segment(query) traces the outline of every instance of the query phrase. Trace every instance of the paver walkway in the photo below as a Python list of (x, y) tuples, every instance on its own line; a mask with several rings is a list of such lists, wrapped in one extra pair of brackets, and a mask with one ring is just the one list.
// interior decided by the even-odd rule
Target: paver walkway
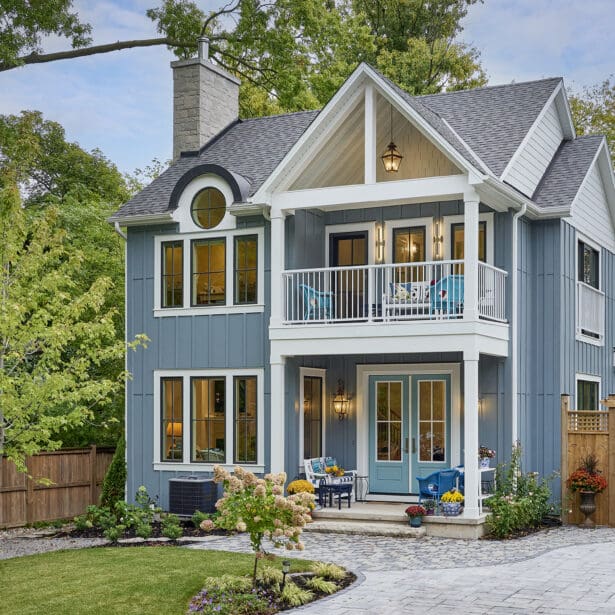
[[(297, 615), (407, 615), (428, 613), (497, 614), (549, 613), (563, 615), (597, 612), (615, 615), (615, 528), (590, 530), (566, 526), (513, 541), (468, 541), (432, 538), (418, 540), (322, 534), (305, 534), (306, 549), (303, 553), (291, 552), (284, 555), (337, 562), (362, 575), (363, 582), (340, 594), (296, 610)], [(214, 537), (191, 548), (250, 551), (245, 535), (230, 538)]]

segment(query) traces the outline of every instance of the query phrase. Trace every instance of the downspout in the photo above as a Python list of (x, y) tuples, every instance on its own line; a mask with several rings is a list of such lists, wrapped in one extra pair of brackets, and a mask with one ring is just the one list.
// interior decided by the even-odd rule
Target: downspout
[(527, 212), (527, 205), (524, 203), (519, 211), (513, 216), (512, 239), (512, 311), (511, 334), (512, 341), (511, 350), (512, 371), (511, 384), (512, 412), (511, 410), (512, 432), (512, 443), (514, 447), (519, 439), (518, 426), (519, 409), (518, 396), (518, 302), (518, 221)]
[(117, 221), (115, 221), (114, 226), (115, 231), (125, 242), (127, 239), (127, 235), (122, 231), (120, 227), (120, 223)]

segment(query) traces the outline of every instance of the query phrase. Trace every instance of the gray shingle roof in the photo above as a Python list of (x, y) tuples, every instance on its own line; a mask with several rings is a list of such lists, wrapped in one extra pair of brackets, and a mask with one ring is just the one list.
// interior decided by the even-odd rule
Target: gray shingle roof
[[(557, 78), (424, 96), (412, 96), (382, 75), (386, 82), (469, 163), (485, 173), (484, 164), (499, 177), (548, 99), (561, 80)], [(162, 214), (171, 210), (171, 195), (175, 186), (182, 177), (192, 169), (203, 164), (217, 164), (244, 179), (243, 184), (248, 186), (246, 196), (253, 195), (277, 166), (318, 114), (318, 110), (237, 121), (205, 145), (198, 155), (182, 157), (143, 190), (126, 203), (111, 219), (118, 220), (133, 216)], [(545, 194), (551, 190), (547, 186)]]
[(560, 146), (532, 197), (533, 201), (538, 205), (545, 208), (554, 207), (562, 207), (571, 205), (585, 177), (603, 139), (602, 135), (590, 135), (563, 142)]
[(205, 145), (198, 156), (183, 157), (173, 164), (149, 185), (125, 204), (112, 218), (112, 220), (133, 216), (164, 213), (169, 210), (171, 193), (179, 179), (193, 167), (209, 163), (217, 164), (245, 178), (250, 186), (248, 191), (249, 195), (253, 195), (279, 163), (317, 115), (319, 111), (310, 111), (236, 121), (222, 133)]
[(510, 159), (519, 146), (549, 97), (560, 82), (562, 78), (552, 78), (537, 81), (485, 87), (469, 90), (422, 96), (414, 98), (443, 118), (484, 162), (496, 176), (500, 177)]

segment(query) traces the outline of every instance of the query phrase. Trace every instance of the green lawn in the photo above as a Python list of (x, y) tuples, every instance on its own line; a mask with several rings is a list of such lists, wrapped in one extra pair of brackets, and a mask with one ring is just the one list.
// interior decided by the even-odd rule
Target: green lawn
[[(194, 550), (176, 547), (119, 547), (61, 551), (0, 561), (0, 613), (60, 615), (95, 615), (130, 614), (180, 615), (186, 612), (190, 598), (201, 589), (203, 577), (225, 574), (250, 575), (254, 558), (249, 555), (216, 551)], [(293, 560), (292, 572), (307, 569), (309, 562)], [(282, 557), (270, 565), (280, 566)]]

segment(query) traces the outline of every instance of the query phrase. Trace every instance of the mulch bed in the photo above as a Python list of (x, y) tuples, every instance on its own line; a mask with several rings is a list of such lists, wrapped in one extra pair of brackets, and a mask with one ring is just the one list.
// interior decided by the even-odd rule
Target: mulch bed
[[(187, 538), (194, 537), (217, 536), (225, 536), (231, 534), (225, 530), (217, 529), (207, 532), (195, 527), (193, 523), (189, 520), (181, 520), (180, 525), (183, 531), (183, 537)], [(99, 528), (91, 528), (80, 530), (73, 528), (66, 528), (58, 531), (56, 536), (61, 537), (84, 538), (104, 538), (103, 530)], [(152, 533), (151, 538), (163, 538), (161, 522), (155, 521), (152, 524)], [(123, 538), (135, 538), (136, 536), (134, 528), (127, 529)], [(146, 539), (145, 543), (141, 542), (138, 546), (149, 545), (159, 545), (162, 543), (149, 543)]]

